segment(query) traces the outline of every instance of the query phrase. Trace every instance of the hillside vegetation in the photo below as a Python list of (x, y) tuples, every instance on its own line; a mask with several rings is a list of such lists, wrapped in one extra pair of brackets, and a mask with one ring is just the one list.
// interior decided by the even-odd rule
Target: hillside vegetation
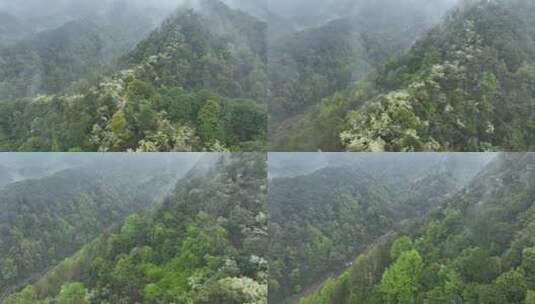
[[(0, 98), (0, 149), (12, 151), (121, 151), (132, 150), (153, 152), (158, 151), (219, 151), (232, 150), (259, 151), (264, 150), (267, 124), (265, 98), (266, 89), (265, 24), (240, 11), (231, 9), (217, 0), (203, 0), (197, 9), (181, 8), (109, 69), (116, 72), (97, 72), (95, 76), (82, 78), (70, 88), (59, 93), (22, 98), (10, 98), (10, 93)], [(47, 79), (41, 79), (34, 74), (20, 75), (20, 67), (5, 70), (8, 83), (18, 81), (13, 77), (21, 77), (22, 91), (32, 82), (27, 77), (38, 79), (37, 87), (44, 80), (45, 92), (54, 92), (102, 61), (103, 41), (93, 34), (96, 30), (89, 25), (90, 29), (81, 29), (82, 36), (58, 34), (61, 47), (58, 52), (42, 54), (32, 57), (50, 66), (45, 68)], [(24, 48), (25, 52), (16, 52), (15, 56), (23, 57), (34, 52)], [(61, 57), (63, 48), (70, 55), (75, 52), (76, 56)], [(74, 23), (65, 27), (69, 32), (77, 29)], [(18, 89), (18, 85), (6, 85), (7, 90)], [(8, 65), (17, 64), (17, 60), (5, 60)], [(43, 37), (47, 45), (51, 43), (50, 39)], [(38, 65), (30, 64), (38, 70)]]
[[(65, 258), (71, 255), (106, 229), (112, 229), (116, 222), (121, 222), (127, 215), (149, 209), (168, 192), (170, 187), (188, 166), (184, 161), (165, 162), (153, 161), (152, 167), (125, 161), (100, 159), (101, 163), (96, 166), (73, 167), (39, 179), (30, 179), (17, 182), (11, 181), (0, 190), (1, 201), (0, 206), (0, 231), (2, 235), (0, 242), (0, 297), (10, 292), (21, 284), (33, 279)], [(171, 165), (176, 168), (168, 169), (166, 165)]]
[(389, 60), (375, 72), (346, 89), (339, 91), (327, 98), (304, 118), (290, 137), (294, 139), (296, 145), (308, 149), (366, 151), (486, 151), (490, 150), (523, 151), (530, 150), (533, 144), (532, 111), (534, 97), (531, 89), (533, 80), (534, 36), (532, 15), (535, 7), (531, 1), (522, 0), (504, 1), (469, 1), (450, 12), (443, 21), (412, 46), (408, 52)]
[[(314, 121), (315, 131), (301, 130), (301, 125), (310, 119), (302, 116), (312, 115), (323, 99), (345, 89), (355, 82), (365, 79), (396, 55), (401, 55), (419, 38), (423, 36), (439, 19), (453, 1), (406, 1), (380, 0), (378, 1), (337, 1), (331, 5), (333, 11), (339, 11), (327, 22), (290, 33), (280, 33), (269, 42), (269, 75), (271, 83), (271, 100), (270, 109), (271, 127), (270, 132), (272, 148), (276, 150), (301, 150), (314, 151), (319, 149), (335, 151), (340, 144), (338, 134), (332, 134), (330, 128), (326, 128), (326, 124), (340, 123), (339, 119), (332, 120), (324, 115), (332, 113), (321, 113), (321, 121)], [(300, 3), (301, 8), (315, 9), (315, 4)], [(273, 20), (273, 31), (278, 32), (279, 24)], [(315, 14), (328, 13), (317, 10)]]
[(533, 230), (535, 221), (534, 215), (533, 170), (535, 159), (533, 154), (503, 154), (478, 175), (468, 187), (453, 197), (445, 204), (426, 218), (425, 222), (409, 233), (399, 235), (391, 241), (376, 246), (357, 258), (351, 267), (340, 276), (326, 282), (320, 290), (300, 301), (304, 304), (321, 303), (506, 303), (528, 304), (534, 301), (534, 256), (535, 234)]
[(331, 156), (333, 163), (345, 163), (345, 167), (329, 165), (314, 172), (294, 177), (276, 178), (270, 181), (269, 203), (270, 217), (270, 288), (269, 297), (270, 303), (283, 303), (307, 290), (324, 277), (340, 271), (360, 253), (385, 234), (399, 226), (399, 223), (419, 218), (438, 206), (448, 197), (452, 195), (472, 178), (485, 163), (485, 158), (479, 155), (466, 157), (433, 155), (418, 157), (398, 155), (384, 156), (371, 155), (359, 157), (348, 155), (347, 157)]
[(45, 279), (23, 289), (7, 299), (6, 303), (209, 303), (267, 303), (267, 218), (266, 199), (267, 193), (265, 156), (258, 154), (234, 154), (221, 156), (213, 166), (205, 165), (213, 161), (205, 159), (184, 178), (178, 182), (173, 193), (153, 213), (128, 216), (118, 231), (103, 234), (92, 244), (60, 266), (66, 276), (57, 271), (48, 273)]

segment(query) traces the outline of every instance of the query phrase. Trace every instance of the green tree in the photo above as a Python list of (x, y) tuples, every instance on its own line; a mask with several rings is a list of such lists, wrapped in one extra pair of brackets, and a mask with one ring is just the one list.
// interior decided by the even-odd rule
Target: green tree
[(220, 130), (221, 132), (220, 123), (220, 117), (221, 107), (219, 103), (213, 100), (209, 100), (203, 107), (200, 111), (198, 115), (199, 134), (204, 141), (209, 143), (214, 141), (220, 137)]
[(140, 99), (149, 100), (155, 95), (155, 91), (152, 85), (149, 83), (136, 79), (130, 83), (128, 84), (127, 95), (127, 96), (130, 100), (135, 99)]
[(115, 135), (112, 139), (111, 148), (115, 151), (123, 151), (130, 147), (133, 139), (133, 135), (129, 128), (125, 114), (122, 110), (115, 113), (111, 119), (108, 126), (111, 132)]
[(523, 304), (526, 296), (527, 291), (526, 280), (521, 270), (517, 269), (502, 274), (492, 283), (493, 287), (497, 292), (499, 299), (500, 303), (519, 304)]
[(290, 281), (293, 287), (293, 289), (292, 291), (296, 294), (300, 292), (301, 292), (302, 288), (300, 284), (301, 280), (301, 273), (299, 269), (297, 267), (290, 272)]
[(18, 273), (18, 268), (16, 263), (14, 259), (9, 257), (4, 258), (6, 259), (1, 260), (0, 271), (0, 277), (4, 280), (9, 280), (17, 277)]
[(68, 283), (63, 285), (57, 299), (57, 304), (89, 304), (89, 301), (87, 299), (87, 292), (85, 286), (81, 283)]
[(445, 266), (442, 266), (438, 273), (438, 279), (437, 286), (427, 293), (425, 297), (424, 304), (440, 304), (459, 303), (461, 300), (460, 291), (461, 293), (461, 281), (459, 276), (454, 270), (449, 268)]
[(528, 285), (531, 289), (535, 289), (535, 248), (528, 248), (523, 250), (522, 262), (521, 266), (524, 272)]
[(383, 275), (379, 288), (383, 294), (385, 302), (389, 304), (413, 304), (415, 303), (419, 286), (419, 282), (423, 266), (423, 260), (418, 251), (413, 249), (402, 253), (393, 265), (388, 268)]
[(490, 283), (498, 273), (500, 267), (496, 263), (485, 250), (479, 247), (465, 249), (456, 260), (456, 269), (467, 282)]
[(414, 248), (413, 245), (412, 240), (407, 236), (403, 236), (399, 238), (393, 243), (391, 250), (391, 256), (392, 260), (397, 260), (397, 259), (401, 254)]
[(529, 290), (526, 295), (526, 297), (525, 304), (535, 304), (535, 290)]
[(42, 303), (42, 302), (38, 300), (34, 289), (31, 285), (22, 290), (21, 292), (12, 295), (6, 299), (5, 304), (37, 304)]

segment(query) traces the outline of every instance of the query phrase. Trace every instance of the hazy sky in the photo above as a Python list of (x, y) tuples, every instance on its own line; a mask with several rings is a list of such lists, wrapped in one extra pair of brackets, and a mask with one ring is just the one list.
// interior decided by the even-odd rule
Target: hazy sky
[(76, 167), (96, 168), (105, 171), (114, 166), (128, 166), (132, 168), (152, 168), (169, 167), (173, 169), (175, 165), (179, 169), (186, 168), (185, 172), (194, 166), (205, 153), (96, 153), (0, 153), (0, 168), (7, 168), (15, 181), (17, 181), (27, 178), (32, 178), (46, 176), (69, 168)]
[(410, 166), (427, 166), (430, 164), (439, 164), (444, 163), (448, 160), (457, 159), (466, 163), (473, 162), (478, 164), (488, 162), (495, 157), (499, 153), (268, 153), (268, 170), (271, 178), (297, 174), (306, 174), (324, 167), (337, 166), (346, 167), (356, 165), (363, 167), (370, 167), (371, 164), (377, 164), (371, 167), (400, 168), (405, 166), (407, 170), (411, 170)]
[(443, 11), (453, 6), (461, 0), (269, 0), (269, 9), (275, 13), (287, 17), (318, 16), (334, 17), (337, 16), (348, 15), (362, 7), (379, 7), (384, 6), (385, 9), (390, 10), (398, 6), (414, 6), (415, 9), (424, 10), (431, 14)]
[[(106, 12), (114, 5), (121, 4), (132, 9), (137, 9), (150, 15), (162, 17), (170, 14), (181, 5), (188, 4), (193, 6), (201, 0), (0, 0), (0, 11), (6, 11), (18, 17), (38, 23), (42, 22), (52, 25), (83, 16)], [(360, 7), (375, 7), (390, 11), (398, 5), (405, 6), (409, 5), (432, 14), (443, 11), (458, 2), (460, 0), (221, 0), (232, 7), (239, 8), (258, 16), (265, 16), (268, 10), (287, 19), (307, 17), (322, 19), (330, 19), (340, 16), (349, 14)], [(60, 19), (54, 23), (54, 18)]]
[[(170, 13), (183, 4), (195, 5), (199, 0), (17, 0), (0, 0), (0, 10), (10, 12), (19, 15), (44, 15), (53, 13), (78, 14), (98, 11), (106, 8), (115, 3), (122, 3), (126, 4), (130, 7), (157, 9), (164, 11), (169, 11)], [(223, 2), (235, 7), (244, 7), (263, 6), (267, 7), (267, 3), (263, 0), (223, 0)]]

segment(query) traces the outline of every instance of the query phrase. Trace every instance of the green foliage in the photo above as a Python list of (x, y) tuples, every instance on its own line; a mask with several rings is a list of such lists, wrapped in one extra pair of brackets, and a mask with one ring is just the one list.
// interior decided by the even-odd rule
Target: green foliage
[[(125, 163), (116, 159), (110, 162), (104, 159), (93, 167), (82, 164), (78, 167), (60, 171), (54, 174), (37, 179), (30, 179), (7, 185), (0, 190), (2, 198), (0, 205), (2, 210), (0, 226), (3, 236), (0, 242), (0, 290), (9, 292), (21, 284), (48, 270), (49, 274), (41, 277), (40, 283), (34, 286), (38, 293), (58, 292), (61, 285), (60, 281), (79, 276), (87, 270), (87, 257), (96, 252), (90, 242), (106, 229), (111, 229), (129, 214), (144, 210), (156, 202), (164, 191), (174, 183), (176, 177), (168, 173), (169, 162), (153, 162), (150, 167), (142, 163)], [(164, 176), (164, 181), (154, 179), (155, 175)], [(80, 249), (80, 254), (64, 260)], [(173, 162), (178, 169), (185, 165)], [(46, 167), (48, 171), (55, 169)]]
[(494, 281), (492, 285), (498, 297), (497, 300), (501, 302), (516, 304), (516, 303), (521, 304), (524, 300), (527, 292), (526, 287), (525, 278), (522, 272), (518, 270), (512, 270), (502, 274)]
[(419, 253), (413, 249), (402, 253), (392, 266), (387, 269), (384, 274), (379, 288), (384, 294), (385, 303), (394, 304), (408, 304), (415, 303), (420, 282), (419, 282), (423, 266), (423, 260)]
[(399, 238), (392, 244), (391, 255), (392, 260), (396, 260), (400, 257), (402, 253), (412, 250), (414, 248), (413, 245), (412, 241), (409, 236), (404, 236)]
[(462, 289), (462, 283), (460, 278), (458, 274), (453, 270), (447, 267), (442, 265), (438, 273), (437, 278), (436, 286), (432, 289), (427, 292), (424, 300), (424, 304), (429, 304), (433, 303), (442, 304), (452, 303), (460, 301), (461, 298), (460, 293)]
[[(425, 214), (451, 193), (456, 192), (464, 175), (457, 171), (462, 165), (440, 166), (446, 170), (436, 170), (434, 161), (427, 167), (420, 158), (418, 163), (389, 157), (376, 159), (372, 156), (354, 165), (342, 157), (341, 166), (333, 165), (304, 175), (290, 171), (289, 175), (294, 177), (272, 179), (270, 185), (270, 225), (272, 261), (270, 265), (270, 299), (281, 302), (308, 292), (323, 278), (335, 275), (352, 264), (351, 269), (342, 281), (340, 277), (332, 282), (333, 289), (321, 288), (319, 299), (312, 295), (305, 300), (311, 303), (368, 303), (371, 293), (376, 298), (383, 296), (373, 288), (381, 279), (382, 271), (391, 260), (396, 260), (402, 253), (416, 248), (417, 240), (413, 242), (409, 236), (401, 237), (385, 250), (383, 245), (390, 242), (397, 234), (387, 233), (392, 229), (409, 229), (412, 223), (409, 219)], [(457, 229), (459, 213), (448, 211), (448, 226)], [(382, 248), (363, 256), (351, 263), (355, 256), (377, 246)], [(303, 162), (312, 162), (305, 158)]]
[[(354, 82), (365, 79), (393, 56), (401, 54), (432, 25), (432, 18), (421, 18), (425, 13), (420, 10), (425, 6), (392, 1), (352, 1), (357, 10), (350, 10), (349, 16), (332, 20), (320, 26), (308, 28), (273, 39), (271, 44), (269, 77), (272, 100), (270, 107), (270, 117), (273, 121), (271, 130), (272, 140), (271, 144), (275, 150), (297, 150), (316, 151), (320, 148), (324, 151), (338, 151), (342, 149), (338, 135), (347, 112), (347, 104), (342, 107), (337, 92), (345, 89)], [(322, 102), (327, 97), (328, 101)]]
[(533, 78), (535, 32), (530, 15), (535, 11), (533, 4), (526, 0), (498, 1), (478, 1), (465, 7), (451, 11), (443, 21), (413, 45), (407, 53), (383, 61), (376, 70), (353, 85), (347, 84), (314, 101), (316, 106), (294, 119), (291, 131), (281, 145), (292, 149), (334, 151), (493, 151), (497, 150), (530, 151), (533, 145), (531, 108), (535, 102), (534, 92), (530, 89)]
[(42, 302), (38, 300), (35, 291), (32, 286), (27, 286), (29, 287), (26, 287), (20, 292), (10, 296), (5, 300), (5, 304), (37, 304), (42, 303)]
[(535, 303), (535, 291), (531, 290), (529, 290), (526, 296), (525, 304), (531, 304)]
[[(195, 168), (177, 184), (172, 195), (152, 212), (141, 215), (129, 215), (115, 233), (105, 233), (91, 246), (87, 246), (74, 257), (56, 267), (55, 271), (46, 275), (45, 283), (41, 280), (34, 285), (40, 289), (39, 298), (49, 298), (55, 303), (231, 303), (267, 304), (267, 256), (266, 164), (264, 155), (258, 154), (222, 154), (215, 165), (208, 169), (203, 167)], [(43, 286), (63, 281), (61, 291), (54, 290), (54, 286)], [(73, 268), (80, 267), (84, 270), (77, 273)], [(64, 276), (59, 271), (71, 273)]]
[[(88, 282), (99, 301), (141, 301), (149, 303), (160, 303), (190, 301), (197, 303), (212, 303), (220, 301), (227, 303), (263, 303), (267, 294), (266, 279), (267, 264), (264, 258), (266, 227), (260, 216), (265, 213), (263, 186), (265, 182), (263, 158), (259, 155), (230, 156), (209, 173), (203, 173), (200, 178), (191, 178), (178, 185), (175, 194), (151, 217), (131, 216), (125, 222), (119, 234), (110, 237), (110, 242), (102, 245), (100, 253), (94, 258), (93, 271), (97, 276)], [(243, 210), (241, 218), (232, 215), (231, 210)], [(228, 189), (225, 195), (219, 189)], [(239, 195), (244, 200), (236, 200)]]
[(207, 142), (211, 142), (220, 136), (217, 134), (221, 129), (219, 125), (219, 119), (221, 108), (219, 104), (215, 101), (209, 100), (202, 108), (198, 115), (199, 131), (201, 138)]
[[(265, 29), (262, 23), (240, 12), (220, 4), (215, 12), (206, 12), (218, 4), (214, 2), (206, 2), (207, 7), (199, 12), (180, 10), (121, 60), (112, 70), (116, 73), (100, 72), (98, 76), (68, 90), (58, 88), (48, 95), (29, 94), (28, 98), (0, 94), (0, 108), (0, 149), (12, 151), (125, 151), (129, 150), (146, 152), (169, 151), (256, 151), (265, 149), (267, 122), (264, 88), (258, 86), (258, 82), (265, 78), (265, 45), (259, 44), (257, 40), (265, 36)], [(220, 22), (226, 22), (227, 35), (218, 35), (211, 22), (205, 22), (209, 13), (218, 14)], [(241, 35), (245, 31), (249, 32), (245, 41)]]
[[(385, 89), (397, 88), (392, 92), (406, 92), (407, 114), (414, 116), (416, 124), (410, 125), (393, 117), (400, 110), (375, 112), (377, 106), (387, 109), (396, 104), (388, 100), (372, 101), (371, 105), (348, 116), (346, 130), (340, 134), (346, 148), (352, 150), (372, 150), (371, 146), (361, 145), (361, 141), (381, 142), (380, 149), (388, 151), (420, 150), (476, 151), (504, 149), (511, 150), (528, 150), (532, 144), (527, 133), (522, 132), (530, 116), (523, 109), (529, 108), (534, 96), (524, 90), (516, 75), (522, 64), (531, 65), (533, 48), (525, 44), (524, 39), (532, 41), (534, 36), (528, 21), (517, 26), (517, 18), (522, 18), (520, 10), (534, 10), (533, 6), (524, 6), (524, 0), (516, 1), (480, 4), (453, 13), (444, 25), (438, 28), (421, 41), (399, 62), (386, 67), (384, 73), (390, 72), (387, 77), (380, 75), (376, 81)], [(420, 55), (433, 48), (439, 48), (443, 54), (427, 63)], [(389, 133), (394, 131), (413, 136), (414, 140), (398, 143), (399, 136), (390, 137)], [(515, 34), (507, 34), (503, 28), (514, 28)], [(514, 100), (515, 106), (502, 106)], [(381, 121), (385, 123), (373, 125), (372, 121)], [(516, 102), (519, 93), (524, 100)], [(381, 116), (384, 112), (388, 113), (388, 117)], [(508, 46), (502, 44), (507, 40)]]
[[(535, 163), (535, 156), (528, 154), (504, 154), (497, 157), (491, 165), (477, 175), (469, 187), (443, 202), (444, 207), (428, 215), (423, 225), (409, 234), (413, 241), (404, 236), (391, 243), (376, 245), (373, 250), (359, 256), (351, 268), (351, 280), (348, 286), (342, 287), (343, 277), (336, 278), (335, 290), (346, 290), (341, 295), (342, 301), (325, 300), (317, 303), (413, 303), (418, 304), (477, 303), (530, 303), (533, 299), (533, 257), (535, 209), (533, 204), (535, 196), (533, 190), (535, 176), (529, 168)], [(326, 298), (322, 289), (307, 297), (309, 301)], [(505, 177), (498, 183), (494, 183), (496, 176)]]
[[(270, 298), (278, 299), (299, 293), (318, 278), (350, 261), (357, 251), (362, 249), (373, 237), (377, 237), (387, 229), (390, 224), (390, 216), (388, 212), (387, 190), (379, 187), (374, 189), (372, 180), (365, 178), (353, 169), (327, 168), (310, 175), (292, 178), (275, 179), (270, 186), (270, 201), (271, 211), (270, 224), (272, 264), (270, 270), (270, 278), (280, 289), (270, 289)], [(364, 218), (368, 218), (368, 224), (363, 225)], [(297, 207), (300, 211), (297, 215), (294, 211)], [(358, 189), (369, 189), (362, 192)], [(306, 208), (302, 205), (306, 201)]]
[(466, 281), (482, 283), (490, 283), (496, 276), (499, 271), (499, 267), (484, 249), (477, 247), (473, 248), (469, 248), (464, 250), (456, 260), (456, 267)]
[(522, 261), (521, 267), (523, 271), (527, 281), (529, 288), (531, 289), (535, 288), (535, 248), (527, 248), (523, 250)]
[(320, 291), (312, 297), (308, 298), (306, 297), (300, 300), (300, 304), (318, 304), (331, 303), (332, 301), (331, 299), (336, 283), (333, 279), (330, 278), (325, 281)]
[(87, 299), (87, 291), (82, 283), (69, 283), (64, 285), (63, 285), (57, 299), (57, 304), (89, 304), (89, 301)]

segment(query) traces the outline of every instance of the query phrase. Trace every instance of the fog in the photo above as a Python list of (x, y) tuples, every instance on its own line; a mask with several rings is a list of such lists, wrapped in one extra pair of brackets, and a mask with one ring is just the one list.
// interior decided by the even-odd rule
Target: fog
[[(159, 21), (168, 16), (178, 8), (184, 5), (194, 7), (202, 0), (25, 0), (21, 1), (5, 0), (0, 0), (0, 12), (10, 14), (25, 22), (31, 23), (37, 30), (41, 30), (59, 26), (68, 21), (81, 18), (105, 15), (111, 12), (120, 12), (120, 10), (131, 10), (139, 11)], [(241, 8), (247, 11), (260, 11), (261, 8), (267, 8), (267, 3), (262, 0), (224, 0), (228, 5), (237, 8)]]
[(371, 11), (375, 14), (381, 13), (383, 15), (393, 14), (405, 10), (398, 11), (399, 8), (411, 7), (415, 10), (424, 13), (430, 18), (435, 18), (440, 17), (448, 10), (458, 4), (461, 0), (361, 0), (294, 0), (290, 1), (284, 0), (269, 0), (269, 9), (272, 13), (290, 20), (303, 27), (310, 26), (316, 26), (322, 23), (338, 18), (352, 16), (362, 16), (364, 12)]
[(45, 15), (66, 16), (74, 16), (89, 15), (102, 12), (116, 5), (123, 5), (136, 8), (165, 10), (170, 11), (176, 8), (182, 3), (189, 0), (74, 0), (26, 0), (22, 1), (0, 0), (0, 10), (8, 12), (21, 17), (31, 18)]
[(0, 156), (0, 187), (11, 182), (16, 182), (28, 179), (34, 179), (49, 176), (61, 171), (76, 168), (82, 168), (101, 171), (104, 174), (110, 174), (116, 171), (124, 171), (129, 173), (149, 176), (158, 172), (162, 173), (166, 172), (181, 175), (185, 174), (196, 165), (200, 158), (204, 157), (204, 153), (167, 153), (163, 154), (159, 153), (2, 153)]
[[(34, 32), (58, 27), (67, 22), (82, 18), (114, 18), (121, 14), (137, 12), (146, 18), (152, 18), (155, 27), (181, 6), (197, 7), (200, 2), (208, 0), (45, 0), (26, 0), (22, 1), (0, 0), (0, 17), (6, 19), (11, 18), (4, 14), (8, 14), (15, 17)], [(276, 16), (294, 24), (299, 29), (309, 26), (314, 26), (337, 18), (361, 14), (367, 11), (379, 12), (383, 15), (395, 13), (398, 8), (410, 6), (434, 19), (462, 0), (315, 0), (221, 0), (232, 8), (240, 9), (268, 22)], [(2, 26), (0, 21), (0, 32)]]
[(376, 175), (398, 175), (413, 177), (418, 177), (430, 169), (439, 170), (444, 169), (449, 166), (461, 166), (468, 170), (472, 170), (474, 175), (499, 154), (496, 153), (269, 153), (269, 166), (268, 170), (270, 179), (282, 177), (288, 177), (308, 174), (325, 167), (354, 167)]
[(177, 0), (149, 0), (145, 1), (141, 0), (70, 0), (26, 0), (22, 1), (0, 0), (0, 12), (7, 13), (17, 18), (27, 26), (32, 28), (34, 32), (56, 28), (69, 21), (85, 18), (93, 19), (106, 18), (114, 18), (121, 14), (126, 14), (143, 13), (143, 17), (151, 18), (154, 24), (158, 24), (172, 12), (178, 5)]
[[(56, 24), (81, 17), (92, 16), (105, 13), (117, 7), (140, 10), (147, 14), (160, 17), (168, 15), (182, 5), (196, 6), (201, 0), (45, 0), (26, 0), (22, 1), (0, 0), (0, 12), (6, 12), (24, 20), (33, 22), (40, 26), (48, 24)], [(272, 13), (288, 19), (312, 18), (321, 19), (331, 19), (351, 14), (362, 9), (372, 7), (388, 10), (395, 10), (396, 6), (404, 6), (409, 5), (433, 15), (444, 11), (457, 4), (460, 0), (326, 0), (223, 0), (221, 1), (234, 8), (238, 8), (264, 18), (268, 10)]]

